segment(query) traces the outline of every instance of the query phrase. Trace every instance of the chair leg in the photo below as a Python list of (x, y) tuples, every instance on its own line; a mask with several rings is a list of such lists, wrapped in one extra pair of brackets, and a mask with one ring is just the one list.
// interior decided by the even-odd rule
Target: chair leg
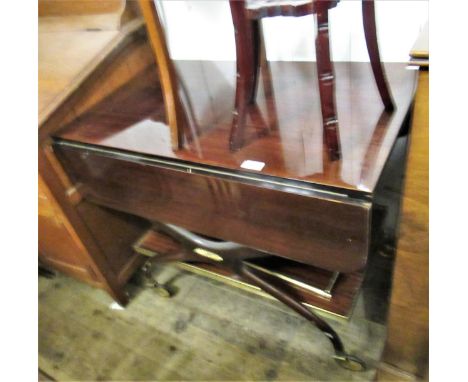
[(332, 161), (341, 159), (341, 150), (339, 138), (339, 128), (335, 102), (335, 91), (334, 74), (332, 64), (330, 57), (329, 32), (328, 21), (328, 9), (324, 7), (317, 12), (317, 31), (316, 44), (317, 66), (319, 87), (324, 136), (324, 140), (327, 147), (329, 159)]
[(366, 42), (367, 47), (373, 72), (378, 89), (386, 111), (390, 111), (394, 110), (394, 103), (390, 93), (383, 66), (381, 62), (377, 38), (375, 15), (375, 7), (374, 0), (362, 0), (362, 5), (363, 23)]
[(258, 37), (258, 25), (249, 20), (245, 12), (245, 5), (243, 1), (230, 0), (230, 5), (235, 32), (237, 72), (236, 85), (235, 106), (229, 143), (231, 152), (243, 147), (244, 135), (248, 104), (253, 101), (255, 94), (255, 87), (258, 69), (256, 54), (258, 50), (258, 44), (256, 44), (256, 34)]
[(253, 78), (250, 91), (250, 103), (254, 103), (256, 100), (256, 95), (258, 84), (258, 80), (261, 66), (262, 62), (263, 57), (264, 47), (263, 42), (261, 36), (261, 20), (251, 20), (252, 28), (253, 55), (253, 63), (254, 67)]

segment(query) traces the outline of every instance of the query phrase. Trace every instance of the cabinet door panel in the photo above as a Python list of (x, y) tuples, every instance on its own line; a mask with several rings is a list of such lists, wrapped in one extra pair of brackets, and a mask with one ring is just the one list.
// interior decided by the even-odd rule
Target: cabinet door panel
[(67, 226), (66, 219), (57, 203), (48, 189), (41, 177), (39, 177), (39, 191), (38, 189), (39, 203), (38, 232), (40, 261), (46, 265), (84, 281), (90, 282), (93, 284), (99, 284), (98, 279), (91, 266), (86, 260), (84, 251), (75, 238), (73, 234)]

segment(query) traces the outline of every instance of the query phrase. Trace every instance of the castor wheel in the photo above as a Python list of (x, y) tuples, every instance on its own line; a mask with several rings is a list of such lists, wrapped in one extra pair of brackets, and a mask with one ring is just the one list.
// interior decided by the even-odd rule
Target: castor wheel
[(354, 356), (346, 354), (342, 354), (344, 355), (336, 355), (333, 357), (338, 364), (343, 368), (353, 371), (364, 371), (366, 370), (366, 366), (365, 362)]
[(157, 280), (153, 277), (152, 270), (152, 263), (148, 261), (142, 266), (141, 270), (143, 275), (143, 283), (144, 287), (153, 289), (159, 296), (165, 298), (171, 298), (174, 294), (169, 288), (157, 282)]
[(158, 286), (154, 286), (154, 289), (157, 294), (161, 297), (165, 298), (169, 298), (173, 295), (169, 289), (161, 285), (156, 285)]
[(164, 285), (163, 285), (159, 283), (153, 279), (149, 280), (146, 280), (145, 284), (144, 282), (144, 287), (147, 288), (153, 289), (159, 296), (164, 298), (168, 298), (172, 297), (175, 293), (170, 289)]

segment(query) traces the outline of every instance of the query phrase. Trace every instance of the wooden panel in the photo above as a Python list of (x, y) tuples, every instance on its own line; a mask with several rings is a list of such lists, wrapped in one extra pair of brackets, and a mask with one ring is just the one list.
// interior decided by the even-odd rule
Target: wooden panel
[(138, 266), (142, 264), (143, 259), (133, 251), (132, 244), (149, 228), (150, 224), (144, 220), (121, 212), (105, 208), (83, 201), (77, 207), (77, 211), (90, 231), (101, 249), (106, 258), (109, 267), (117, 276), (119, 283), (124, 285), (131, 274)]
[(370, 65), (366, 63), (335, 63), (337, 109), (341, 127), (340, 136), (343, 157), (341, 161), (329, 162), (323, 143), (323, 132), (320, 110), (319, 93), (316, 87), (316, 63), (292, 62), (270, 62), (272, 83), (265, 80), (274, 91), (266, 96), (259, 91), (256, 108), (249, 110), (245, 133), (245, 145), (238, 152), (229, 151), (229, 138), (232, 122), (235, 88), (235, 62), (185, 61), (176, 63), (186, 86), (200, 134), (179, 150), (173, 150), (163, 105), (160, 85), (155, 70), (145, 71), (59, 132), (60, 137), (80, 142), (144, 153), (233, 170), (249, 172), (242, 165), (247, 159), (265, 163), (261, 173), (273, 176), (304, 181), (331, 188), (346, 189), (365, 194), (373, 192), (412, 102), (415, 88), (416, 71), (407, 69), (401, 64), (385, 64), (396, 108), (394, 113), (385, 112), (375, 83)]
[[(79, 117), (84, 113), (117, 89), (118, 89), (147, 67), (154, 65), (154, 60), (148, 43), (143, 35), (139, 36), (132, 36), (127, 39), (132, 41), (123, 41), (121, 47), (116, 49), (113, 53), (106, 57), (106, 61), (101, 67), (97, 69), (84, 85), (79, 88), (78, 96), (65, 104), (63, 110), (68, 112), (60, 121), (60, 125), (64, 125), (75, 118)], [(153, 71), (156, 68), (152, 67)]]
[(75, 241), (74, 236), (69, 232), (69, 228), (63, 222), (67, 220), (62, 211), (41, 177), (39, 175), (39, 211), (38, 232), (40, 260), (46, 264), (58, 269), (65, 273), (93, 284), (99, 284), (98, 278), (92, 268), (91, 264), (86, 261), (86, 255), (80, 245)]
[(420, 75), (419, 87), (416, 98), (404, 192), (400, 234), (396, 258), (388, 328), (388, 338), (384, 354), (383, 361), (404, 371), (422, 377), (427, 377), (428, 366), (429, 342), (428, 329), (429, 277), (428, 273), (429, 261), (429, 203), (429, 120), (428, 111), (429, 73), (422, 71)]
[[(139, 19), (128, 23), (118, 35), (102, 32), (44, 33), (42, 41), (40, 64), (44, 70), (39, 70), (39, 94), (42, 105), (39, 116), (39, 168), (41, 180), (50, 192), (50, 198), (39, 188), (39, 210), (40, 250), (41, 262), (53, 268), (105, 289), (121, 304), (126, 304), (127, 298), (122, 287), (142, 260), (131, 250), (131, 243), (148, 227), (138, 219), (107, 211), (82, 200), (76, 190), (80, 185), (70, 182), (50, 146), (50, 133), (102, 99), (144, 68), (153, 63), (151, 51), (145, 40), (143, 25)], [(54, 198), (57, 208), (53, 208), (48, 201)], [(94, 35), (97, 39), (90, 42)]]
[(38, 67), (39, 89), (39, 115), (41, 120), (43, 115), (49, 115), (48, 110), (54, 110), (63, 100), (62, 94), (68, 94), (69, 90), (68, 87), (74, 87), (75, 82), (79, 81), (79, 77), (86, 71), (87, 67), (112, 40), (118, 35), (118, 31), (76, 31), (72, 32), (50, 33), (39, 33), (38, 39), (39, 49)]
[(171, 223), (199, 233), (242, 244), (326, 269), (347, 272), (361, 269), (366, 263), (368, 249), (370, 218), (370, 203), (345, 196), (317, 191), (309, 188), (255, 179), (250, 184), (243, 178), (233, 180), (218, 176), (195, 174), (189, 167), (168, 168), (143, 156), (134, 156), (130, 159), (119, 151), (94, 151), (88, 146), (77, 147), (62, 141), (55, 146), (57, 154), (75, 180), (83, 184), (83, 194), (95, 202), (149, 219)]
[[(52, 33), (39, 33), (39, 126), (43, 125), (52, 114), (61, 106), (62, 114), (69, 114), (73, 107), (77, 108), (76, 112), (79, 113), (95, 103), (89, 100), (100, 100), (118, 87), (136, 73), (153, 61), (150, 48), (145, 56), (143, 44), (130, 45), (131, 48), (124, 49), (135, 36), (135, 32), (142, 27), (142, 20), (133, 20), (123, 27), (121, 31), (72, 31)], [(75, 100), (72, 104), (63, 102), (79, 89), (88, 91), (75, 95)], [(90, 89), (83, 89), (83, 84), (93, 82), (95, 86)], [(55, 121), (55, 124), (68, 122), (65, 120)], [(78, 114), (72, 113), (74, 118)], [(103, 64), (107, 69), (103, 69)], [(97, 70), (101, 66), (101, 71)]]
[[(332, 290), (332, 297), (329, 299), (308, 290), (292, 285), (296, 295), (300, 298), (302, 302), (317, 309), (343, 317), (347, 317), (351, 314), (355, 299), (359, 291), (363, 278), (363, 272), (357, 272), (349, 274), (341, 274)], [(269, 257), (265, 258), (249, 260), (250, 264), (251, 263), (279, 274), (284, 274), (291, 278), (297, 279), (309, 285), (315, 286), (322, 289), (326, 288), (332, 276), (331, 272), (276, 257)], [(154, 230), (150, 230), (138, 243), (135, 249), (146, 253), (153, 253), (153, 255), (164, 254), (174, 252), (181, 248), (180, 244), (163, 233)], [(191, 263), (196, 267), (212, 273), (233, 279), (239, 279), (229, 270), (215, 265), (198, 263)], [(251, 288), (257, 289), (254, 286), (247, 284)]]
[[(79, 253), (83, 255), (83, 264), (90, 265), (93, 272), (97, 275), (97, 279), (101, 282), (100, 286), (109, 292), (111, 296), (122, 304), (125, 304), (128, 300), (118, 281), (117, 275), (110, 269), (101, 248), (97, 244), (94, 237), (77, 212), (75, 206), (71, 203), (66, 189), (51, 163), (49, 158), (44, 153), (44, 149), (39, 148), (38, 155), (39, 173), (62, 211), (64, 218), (62, 221), (67, 230), (80, 250)], [(40, 256), (47, 255), (44, 251), (40, 249)], [(55, 266), (53, 267), (61, 270), (61, 268)]]
[(85, 15), (91, 15), (107, 13), (122, 13), (125, 6), (125, 0), (38, 0), (38, 11), (39, 17), (54, 16)]
[(54, 202), (51, 194), (43, 180), (41, 176), (39, 176), (38, 189), (38, 212), (39, 216), (42, 216), (46, 218), (50, 218), (56, 220), (58, 225), (61, 221), (60, 217), (60, 213), (56, 206), (54, 208)]
[[(41, 262), (50, 267), (95, 286), (109, 290), (113, 296), (122, 304), (126, 302), (125, 298), (119, 294), (123, 292), (122, 288), (134, 272), (142, 263), (143, 259), (132, 250), (132, 243), (148, 229), (149, 224), (142, 219), (116, 211), (112, 211), (92, 204), (84, 200), (73, 206), (67, 199), (67, 208), (72, 208), (74, 216), (74, 226), (61, 208), (40, 175), (39, 196), (39, 253)], [(82, 230), (79, 235), (74, 229), (80, 224)], [(87, 241), (85, 245), (82, 241), (85, 237)], [(51, 168), (46, 175), (50, 176)]]

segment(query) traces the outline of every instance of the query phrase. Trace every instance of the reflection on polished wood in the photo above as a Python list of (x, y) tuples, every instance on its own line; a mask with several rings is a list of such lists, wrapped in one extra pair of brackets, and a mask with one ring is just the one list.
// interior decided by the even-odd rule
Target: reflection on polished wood
[[(154, 69), (146, 71), (69, 125), (59, 135), (64, 139), (170, 158), (248, 173), (252, 171), (241, 167), (245, 160), (252, 160), (264, 163), (262, 174), (303, 181), (345, 192), (352, 190), (365, 194), (373, 192), (399, 131), (411, 105), (417, 73), (406, 69), (403, 64), (386, 64), (388, 80), (394, 96), (396, 109), (392, 114), (384, 111), (369, 63), (335, 63), (337, 108), (341, 125), (342, 161), (328, 160), (322, 138), (319, 94), (309, 90), (315, 87), (316, 65), (312, 63), (272, 62), (270, 66), (273, 91), (267, 96), (261, 91), (257, 96), (257, 111), (251, 109), (246, 128), (246, 143), (242, 149), (234, 153), (230, 152), (228, 145), (235, 91), (235, 62), (181, 61), (176, 64), (187, 87), (200, 135), (180, 150), (172, 150), (169, 127), (164, 124), (165, 118), (160, 86)], [(275, 129), (270, 129), (270, 110), (274, 104)], [(259, 110), (264, 118), (256, 118)]]
[[(194, 62), (179, 62), (179, 68), (188, 86), (200, 135), (181, 150), (172, 151), (169, 127), (160, 121), (165, 120), (162, 96), (154, 71), (150, 68), (61, 131), (56, 150), (73, 179), (83, 185), (83, 195), (97, 203), (155, 221), (167, 222), (198, 233), (237, 243), (294, 260), (333, 271), (352, 272), (363, 268), (367, 260), (371, 221), (371, 195), (410, 107), (416, 74), (399, 64), (389, 65), (388, 71), (397, 106), (395, 113), (389, 114), (383, 110), (369, 64), (336, 64), (337, 75), (343, 76), (337, 89), (339, 95), (338, 111), (341, 115), (343, 159), (337, 162), (329, 160), (323, 145), (318, 94), (309, 91), (314, 63), (271, 63), (273, 90), (256, 109), (251, 109), (249, 124), (250, 139), (242, 149), (235, 153), (230, 152), (228, 142), (234, 93), (234, 82), (227, 81), (234, 68), (233, 63)], [(263, 125), (270, 118), (258, 118), (258, 112), (267, 117), (273, 101), (277, 120), (275, 130)], [(255, 172), (241, 167), (246, 159), (264, 163), (264, 170)]]
[[(39, 124), (43, 123), (50, 115), (79, 84), (80, 80), (94, 70), (102, 50), (108, 50), (108, 46), (118, 38), (119, 32), (114, 30), (108, 31), (77, 31), (57, 33), (38, 33), (39, 54), (38, 61), (38, 81), (39, 95), (38, 100)], [(62, 65), (64, 61), (68, 65)]]
[(370, 202), (349, 197), (318, 191), (310, 187), (298, 186), (290, 183), (270, 182), (261, 179), (229, 176), (200, 169), (196, 170), (182, 164), (178, 167), (140, 154), (132, 156), (117, 150), (105, 150), (87, 145), (78, 145), (60, 140), (55, 147), (56, 152), (72, 178), (81, 184), (84, 197), (102, 205), (140, 216), (152, 221), (159, 221), (176, 225), (197, 233), (240, 244), (297, 261), (333, 271), (350, 272), (361, 269), (366, 265), (370, 236), (369, 232), (371, 215)]
[[(230, 141), (230, 148), (234, 151), (243, 146), (246, 114), (246, 110), (249, 104), (255, 103), (256, 91), (258, 80), (258, 69), (260, 62), (260, 52), (263, 47), (261, 18), (284, 16), (291, 16), (296, 17), (311, 14), (316, 14), (316, 50), (320, 101), (324, 141), (331, 161), (341, 159), (341, 154), (339, 134), (339, 122), (336, 110), (335, 89), (335, 75), (330, 53), (329, 30), (329, 11), (337, 5), (338, 1), (324, 0), (293, 1), (283, 0), (254, 1), (230, 0), (230, 6), (235, 32), (237, 73), (235, 104)], [(362, 1), (362, 16), (366, 43), (372, 68), (380, 95), (387, 111), (394, 111), (394, 106), (379, 53), (375, 15), (375, 8), (373, 0)]]

